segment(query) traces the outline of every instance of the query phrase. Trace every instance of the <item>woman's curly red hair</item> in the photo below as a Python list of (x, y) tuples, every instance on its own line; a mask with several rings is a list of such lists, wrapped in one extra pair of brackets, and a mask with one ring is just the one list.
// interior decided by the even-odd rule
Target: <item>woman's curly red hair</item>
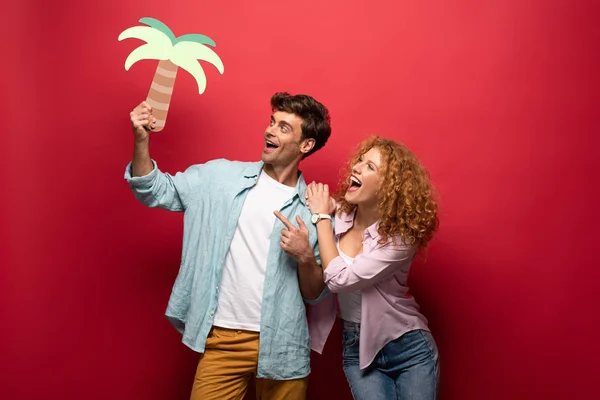
[(432, 238), (439, 225), (437, 213), (438, 206), (434, 198), (434, 189), (428, 172), (421, 164), (417, 158), (407, 147), (394, 141), (375, 136), (359, 144), (357, 153), (350, 159), (339, 184), (339, 191), (335, 196), (338, 203), (340, 212), (351, 213), (355, 207), (343, 198), (350, 184), (349, 178), (352, 166), (357, 163), (359, 158), (371, 149), (376, 148), (380, 151), (381, 159), (379, 200), (378, 205), (379, 222), (378, 231), (381, 236), (381, 244), (385, 243), (391, 236), (394, 240), (397, 234), (405, 244), (414, 246), (418, 251), (426, 249), (428, 243)]

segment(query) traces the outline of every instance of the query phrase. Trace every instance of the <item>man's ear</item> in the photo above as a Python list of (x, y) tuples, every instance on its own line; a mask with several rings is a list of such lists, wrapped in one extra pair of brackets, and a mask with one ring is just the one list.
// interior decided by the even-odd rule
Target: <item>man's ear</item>
[(300, 151), (305, 155), (309, 152), (314, 148), (316, 142), (314, 138), (309, 138), (303, 140), (300, 145)]

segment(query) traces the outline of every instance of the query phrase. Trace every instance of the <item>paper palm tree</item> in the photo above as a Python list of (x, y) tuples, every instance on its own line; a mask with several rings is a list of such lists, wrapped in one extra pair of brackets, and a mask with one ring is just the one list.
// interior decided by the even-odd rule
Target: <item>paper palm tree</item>
[(216, 47), (215, 42), (209, 37), (199, 34), (188, 34), (176, 37), (171, 30), (163, 23), (153, 18), (145, 17), (138, 21), (148, 26), (129, 27), (118, 36), (119, 41), (130, 38), (140, 39), (147, 42), (131, 52), (124, 63), (126, 71), (135, 63), (144, 59), (160, 60), (153, 78), (146, 101), (153, 107), (153, 116), (157, 120), (153, 131), (160, 131), (164, 128), (178, 68), (184, 69), (194, 77), (197, 83), (199, 94), (204, 93), (206, 86), (206, 76), (203, 69), (198, 60), (206, 61), (214, 65), (222, 75), (224, 71), (224, 67), (220, 58), (209, 46)]

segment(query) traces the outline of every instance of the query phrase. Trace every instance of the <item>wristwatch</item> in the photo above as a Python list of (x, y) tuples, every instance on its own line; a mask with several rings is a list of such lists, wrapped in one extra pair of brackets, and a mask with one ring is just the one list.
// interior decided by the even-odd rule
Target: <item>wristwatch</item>
[(328, 214), (313, 213), (311, 216), (311, 222), (316, 225), (321, 219), (327, 219), (331, 220), (331, 216)]

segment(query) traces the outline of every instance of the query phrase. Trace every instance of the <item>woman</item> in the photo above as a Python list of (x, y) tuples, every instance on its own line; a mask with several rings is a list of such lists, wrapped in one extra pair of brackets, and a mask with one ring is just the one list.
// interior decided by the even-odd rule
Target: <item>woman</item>
[(343, 323), (343, 365), (354, 399), (412, 399), (436, 399), (439, 373), (438, 350), (424, 316), (420, 313), (418, 305), (408, 291), (407, 278), (414, 255), (425, 250), (438, 225), (437, 208), (428, 174), (413, 153), (405, 147), (393, 141), (375, 137), (362, 143), (341, 183), (337, 206), (329, 194), (327, 185), (311, 183), (307, 190), (307, 204), (313, 214), (332, 214), (337, 207), (333, 232), (331, 219), (323, 218), (316, 222), (324, 282), (333, 296), (311, 308), (311, 337), (314, 349), (321, 352), (338, 313)]

